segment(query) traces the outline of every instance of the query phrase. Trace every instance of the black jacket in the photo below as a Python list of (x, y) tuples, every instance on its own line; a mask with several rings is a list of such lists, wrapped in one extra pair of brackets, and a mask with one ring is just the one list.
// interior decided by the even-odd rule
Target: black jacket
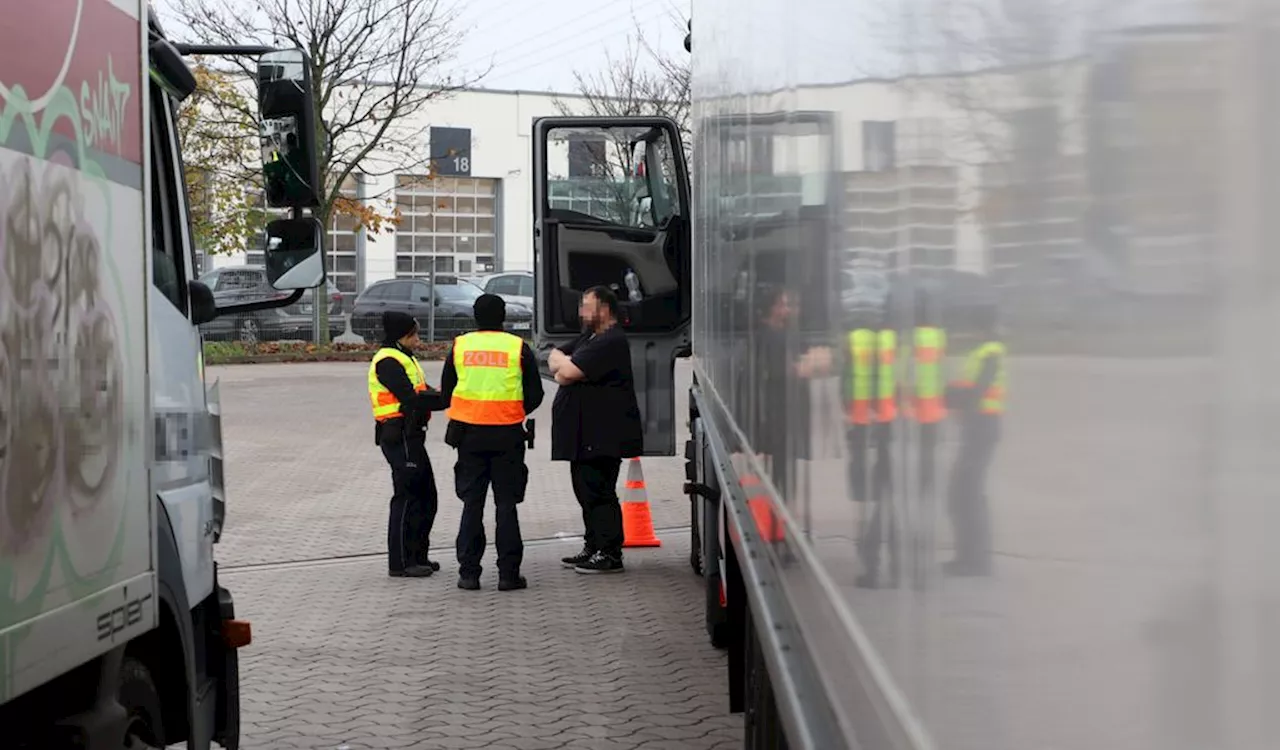
[[(401, 404), (402, 417), (375, 423), (375, 443), (380, 444), (393, 444), (408, 440), (425, 441), (425, 434), (431, 411), (438, 411), (448, 407), (448, 398), (427, 386), (428, 390), (421, 393), (415, 392), (411, 380), (401, 364), (395, 359), (388, 357), (378, 362), (375, 368), (375, 374), (379, 382), (391, 392)], [(394, 348), (413, 358), (413, 353), (396, 344), (384, 344), (384, 348)]]
[[(524, 425), (469, 425), (450, 420), (446, 435), (446, 442), (453, 447), (461, 447), (471, 450), (507, 450), (524, 441)], [(528, 416), (532, 414), (544, 400), (544, 388), (534, 353), (526, 342), (521, 349), (521, 359), (524, 413)], [(446, 405), (451, 401), (452, 394), (458, 383), (458, 377), (454, 361), (454, 347), (450, 346), (445, 359), (441, 383), (441, 395)]]
[(599, 458), (621, 459), (639, 456), (643, 451), (643, 424), (638, 406), (629, 344), (624, 333), (617, 325), (595, 336), (585, 333), (562, 349), (587, 376), (584, 380), (558, 388), (552, 407), (552, 460), (578, 461)]

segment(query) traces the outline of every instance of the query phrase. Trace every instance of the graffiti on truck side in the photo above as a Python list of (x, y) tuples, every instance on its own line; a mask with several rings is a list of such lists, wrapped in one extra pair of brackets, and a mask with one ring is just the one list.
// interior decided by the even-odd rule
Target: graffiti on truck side
[[(134, 86), (117, 79), (109, 56), (94, 81), (66, 81), (33, 103), (20, 85), (1, 86), (0, 119), (0, 630), (43, 613), (55, 582), (69, 601), (84, 597), (118, 574), (127, 526), (125, 493), (145, 492), (146, 478), (121, 461), (126, 451), (137, 450), (142, 430), (128, 420), (126, 382), (140, 382), (142, 363), (127, 361), (128, 307), (141, 302), (127, 298), (110, 252), (117, 221), (126, 221), (112, 197), (138, 190), (112, 184), (95, 152), (122, 154), (129, 103), (137, 94)], [(18, 646), (31, 632), (20, 628), (0, 634), (0, 702), (12, 693)], [(86, 538), (104, 539), (85, 551)], [(9, 149), (27, 143), (26, 154)], [(127, 250), (129, 257), (144, 258), (138, 250)]]
[(80, 107), (84, 117), (84, 131), (88, 145), (104, 150), (108, 147), (119, 152), (124, 135), (124, 124), (131, 91), (130, 85), (115, 78), (111, 57), (108, 57), (106, 70), (98, 73), (96, 85), (91, 85), (89, 81), (84, 81), (80, 88)]

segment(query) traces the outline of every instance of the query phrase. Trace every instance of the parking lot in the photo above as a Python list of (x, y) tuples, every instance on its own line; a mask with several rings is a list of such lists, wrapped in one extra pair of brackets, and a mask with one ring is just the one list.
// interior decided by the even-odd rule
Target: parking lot
[[(678, 490), (684, 476), (678, 458), (646, 459), (642, 462), (661, 548), (627, 551), (628, 574), (618, 577), (581, 577), (559, 567), (558, 558), (579, 547), (581, 517), (569, 484), (567, 466), (549, 462), (550, 397), (539, 412), (539, 441), (529, 457), (531, 478), (521, 520), (527, 547), (523, 572), (532, 584), (527, 591), (498, 593), (490, 548), (482, 592), (458, 591), (453, 547), (460, 507), (452, 491), (452, 451), (442, 443), (443, 417), (430, 429), (428, 445), (442, 498), (432, 542), (442, 573), (425, 580), (389, 579), (385, 571), (385, 522), (391, 480), (373, 438), (362, 363), (212, 367), (208, 378), (221, 380), (228, 479), (228, 520), (218, 553), (225, 584), (235, 595), (239, 611), (254, 623), (254, 644), (243, 652), (243, 748), (518, 748), (726, 748), (740, 745), (741, 717), (727, 714), (724, 655), (709, 646), (702, 628), (703, 593), (689, 566), (688, 504)], [(428, 381), (439, 382), (439, 363), (428, 363)]]

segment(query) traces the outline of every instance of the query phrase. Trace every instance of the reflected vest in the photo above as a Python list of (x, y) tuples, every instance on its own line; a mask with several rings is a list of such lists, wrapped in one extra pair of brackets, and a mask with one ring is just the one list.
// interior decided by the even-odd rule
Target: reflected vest
[(915, 418), (920, 423), (936, 423), (942, 421), (946, 416), (944, 388), (944, 381), (941, 369), (942, 362), (945, 356), (946, 342), (945, 330), (934, 327), (917, 327), (914, 334), (915, 390)]
[(371, 362), (368, 372), (368, 386), (371, 403), (375, 420), (381, 422), (403, 416), (400, 402), (378, 379), (376, 372), (377, 365), (384, 359), (391, 358), (400, 363), (414, 388), (415, 392), (421, 393), (427, 389), (425, 376), (421, 367), (416, 359), (395, 348), (385, 347), (377, 352)]
[(519, 336), (497, 331), (478, 331), (456, 337), (453, 349), (454, 366), (457, 374), (457, 384), (452, 394), (448, 417), (462, 423), (480, 425), (504, 425), (521, 424), (525, 418), (521, 355), (524, 342)]
[(849, 334), (849, 343), (852, 360), (852, 401), (849, 419), (853, 424), (870, 424), (873, 420), (879, 422), (892, 422), (896, 417), (895, 386), (895, 375), (894, 366), (897, 346), (896, 333), (891, 330), (874, 331), (870, 329), (857, 329)]
[(973, 349), (967, 357), (964, 368), (964, 377), (960, 385), (971, 388), (976, 386), (976, 381), (983, 367), (984, 360), (988, 357), (996, 357), (996, 375), (991, 384), (982, 395), (979, 406), (980, 413), (994, 415), (1003, 413), (1005, 406), (1006, 382), (1005, 345), (999, 342), (988, 341)]

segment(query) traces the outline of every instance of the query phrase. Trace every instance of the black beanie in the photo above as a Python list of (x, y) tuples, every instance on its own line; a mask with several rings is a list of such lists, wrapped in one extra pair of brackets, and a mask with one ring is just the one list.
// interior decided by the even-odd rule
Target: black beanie
[(385, 311), (382, 316), (382, 324), (384, 332), (384, 345), (392, 345), (415, 330), (418, 325), (416, 319), (408, 314), (396, 311)]
[(482, 330), (502, 330), (505, 319), (505, 301), (499, 296), (492, 294), (482, 294), (474, 302), (473, 309), (474, 317), (477, 327)]

